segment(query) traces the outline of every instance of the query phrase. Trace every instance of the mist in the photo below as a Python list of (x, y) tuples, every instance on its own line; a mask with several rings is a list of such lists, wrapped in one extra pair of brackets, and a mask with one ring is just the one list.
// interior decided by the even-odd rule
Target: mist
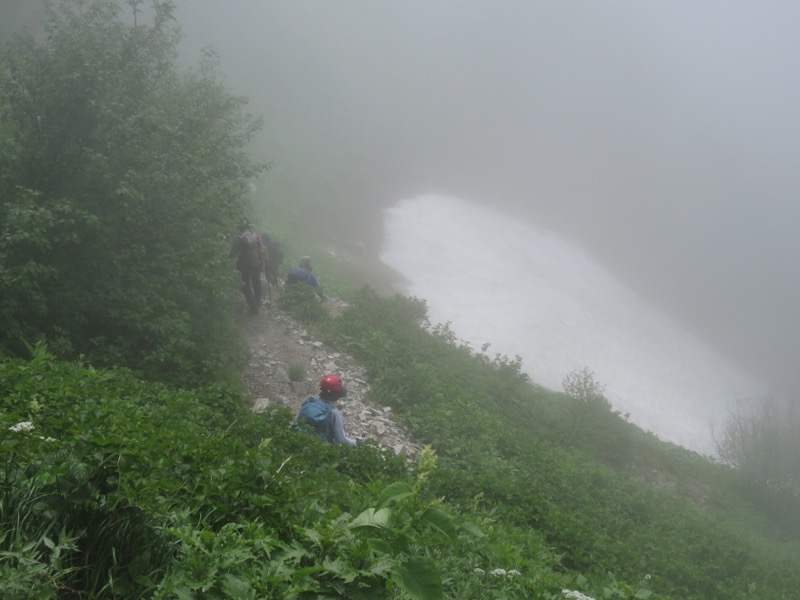
[(381, 209), (421, 193), (444, 193), (495, 206), (582, 247), (646, 299), (780, 391), (790, 392), (800, 384), (794, 365), (800, 338), (800, 323), (794, 314), (800, 295), (795, 259), (800, 255), (798, 181), (800, 75), (790, 66), (800, 44), (794, 32), (800, 7), (790, 2), (611, 2), (425, 2), (379, 3), (350, 0), (336, 3), (180, 2), (177, 16), (185, 31), (187, 47), (216, 46), (229, 79), (266, 115), (265, 153), (285, 178), (297, 178), (291, 193), (316, 195), (328, 201), (341, 221), (342, 236), (362, 240), (375, 252), (381, 242)]
[(797, 163), (800, 152), (800, 74), (791, 66), (799, 49), (800, 4), (784, 1), (616, 2), (510, 0), (500, 3), (459, 0), (386, 2), (359, 0), (312, 2), (178, 0), (176, 16), (185, 34), (183, 46), (191, 62), (206, 45), (217, 49), (231, 88), (250, 98), (252, 111), (265, 115), (265, 129), (255, 149), (273, 167), (258, 188), (289, 203), (305, 197), (325, 202), (326, 210), (308, 215), (310, 232), (362, 242), (376, 258), (383, 240), (382, 211), (401, 200), (427, 193), (445, 194), (490, 205), (579, 246), (643, 298), (780, 392), (793, 396), (800, 384), (795, 362), (800, 350), (800, 279), (797, 275), (800, 172)]

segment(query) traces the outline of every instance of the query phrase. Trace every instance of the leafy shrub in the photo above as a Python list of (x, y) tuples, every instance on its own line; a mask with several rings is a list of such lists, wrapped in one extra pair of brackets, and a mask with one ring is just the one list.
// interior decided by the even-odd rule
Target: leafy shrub
[(562, 386), (566, 395), (565, 403), (567, 420), (562, 433), (562, 446), (570, 448), (580, 448), (591, 451), (596, 456), (608, 464), (618, 467), (628, 466), (635, 458), (633, 447), (632, 434), (635, 427), (627, 423), (627, 416), (614, 409), (611, 403), (604, 395), (605, 387), (594, 379), (594, 374), (585, 367), (567, 374), (562, 381)]
[(329, 315), (318, 299), (312, 287), (304, 284), (291, 284), (285, 286), (279, 302), (279, 307), (301, 323), (310, 324), (318, 324), (329, 319)]
[[(215, 506), (207, 494), (211, 479), (243, 451), (242, 442), (228, 434), (237, 421), (248, 418), (239, 395), (222, 387), (206, 389), (197, 393), (172, 391), (162, 386), (146, 386), (124, 371), (106, 372), (57, 363), (41, 352), (31, 363), (5, 361), (0, 367), (0, 403), (3, 409), (2, 428), (17, 427), (18, 431), (1, 442), (6, 464), (1, 489), (28, 489), (37, 509), (27, 516), (35, 528), (21, 531), (12, 514), (4, 517), (9, 530), (30, 540), (41, 538), (43, 531), (61, 531), (74, 542), (74, 550), (61, 559), (66, 566), (58, 585), (96, 591), (110, 589), (131, 598), (153, 586), (170, 550), (158, 528), (163, 519), (171, 520), (181, 505), (191, 513), (202, 510), (209, 523), (224, 520), (233, 508)], [(29, 431), (18, 428), (20, 422), (30, 423)]]
[(597, 420), (597, 414), (611, 410), (611, 404), (606, 398), (604, 394), (605, 387), (594, 380), (594, 376), (585, 366), (582, 370), (569, 373), (563, 379), (562, 386), (568, 398), (570, 421), (569, 428), (565, 435), (565, 444), (573, 444), (579, 436), (583, 434), (586, 430), (594, 425), (593, 421)]
[(244, 102), (222, 86), (213, 55), (207, 55), (197, 72), (179, 73), (174, 56), (178, 38), (171, 2), (152, 2), (152, 22), (131, 24), (120, 13), (124, 3), (118, 0), (60, 0), (42, 22), (47, 36), (20, 35), (5, 49), (0, 66), (0, 153), (4, 158), (0, 179), (0, 353), (27, 356), (26, 345), (46, 340), (53, 353), (69, 358), (81, 356), (99, 366), (127, 366), (147, 378), (188, 386), (210, 383), (241, 367), (244, 356), (229, 317), (236, 298), (235, 274), (227, 258), (227, 238), (246, 209), (246, 180), (261, 169), (243, 152), (260, 122), (244, 113)]
[(156, 384), (144, 384), (125, 371), (99, 371), (80, 365), (62, 364), (40, 350), (33, 361), (0, 361), (0, 428), (10, 432), (0, 443), (5, 462), (0, 478), (0, 575), (5, 597), (22, 597), (35, 588), (39, 597), (56, 596), (59, 590), (69, 589), (89, 597), (172, 597), (203, 589), (207, 597), (247, 597), (251, 592), (289, 598), (295, 593), (339, 593), (352, 598), (392, 597), (397, 586), (414, 598), (430, 598), (441, 585), (437, 567), (424, 550), (447, 541), (454, 527), (444, 511), (431, 505), (421, 494), (428, 470), (421, 469), (412, 486), (402, 459), (367, 444), (353, 449), (326, 444), (294, 430), (289, 411), (276, 409), (260, 415), (250, 414), (235, 391), (220, 386), (182, 393)]

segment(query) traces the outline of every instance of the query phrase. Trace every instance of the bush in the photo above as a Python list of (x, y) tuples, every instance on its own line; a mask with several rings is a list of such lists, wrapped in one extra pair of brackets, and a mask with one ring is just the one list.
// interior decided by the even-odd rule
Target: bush
[[(415, 598), (437, 596), (417, 591), (441, 589), (440, 576), (424, 550), (443, 542), (440, 529), (455, 527), (443, 510), (433, 508), (421, 492), (424, 472), (411, 484), (402, 459), (366, 444), (353, 449), (325, 444), (290, 427), (292, 416), (284, 408), (255, 416), (243, 407), (242, 398), (231, 389), (215, 387), (180, 393), (161, 385), (141, 383), (126, 371), (102, 371), (61, 363), (41, 351), (33, 361), (0, 361), (0, 429), (9, 432), (0, 441), (4, 462), (0, 477), (0, 588), (6, 597), (55, 597), (63, 590), (87, 598), (175, 597), (204, 589), (206, 597), (246, 597), (250, 592), (284, 598), (300, 592), (339, 593), (352, 598), (392, 597), (398, 585)], [(375, 530), (394, 537), (396, 544), (379, 543)], [(400, 493), (410, 489), (413, 499)]]
[(26, 346), (46, 339), (52, 352), (67, 359), (81, 356), (99, 366), (127, 366), (145, 377), (186, 386), (208, 384), (241, 367), (244, 356), (230, 319), (236, 297), (236, 278), (227, 256), (227, 239), (245, 210), (247, 179), (262, 169), (243, 152), (260, 123), (244, 113), (244, 102), (222, 86), (213, 55), (207, 55), (198, 72), (180, 73), (175, 64), (178, 33), (172, 19), (172, 2), (152, 2), (152, 22), (131, 24), (120, 15), (123, 5), (140, 5), (115, 0), (59, 0), (42, 23), (47, 36), (20, 35), (9, 44), (0, 61), (0, 252), (0, 353), (27, 356)]
[(329, 319), (329, 315), (322, 304), (317, 297), (312, 287), (305, 284), (287, 284), (284, 289), (279, 302), (279, 307), (301, 323), (318, 325)]

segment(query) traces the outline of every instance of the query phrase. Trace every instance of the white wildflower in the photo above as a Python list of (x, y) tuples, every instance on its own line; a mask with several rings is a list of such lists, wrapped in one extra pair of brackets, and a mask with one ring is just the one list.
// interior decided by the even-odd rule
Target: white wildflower
[(508, 571), (508, 575), (513, 577), (520, 576), (521, 576), (521, 572), (515, 569), (511, 569), (513, 570)]
[(504, 569), (500, 568), (496, 568), (490, 572), (491, 575), (496, 576), (505, 576), (508, 572)]
[(650, 574), (646, 574), (644, 577), (645, 580), (649, 580), (651, 579), (651, 575)]
[(31, 432), (34, 428), (32, 422), (28, 421), (22, 421), (8, 428), (10, 430), (14, 432)]
[(480, 567), (476, 567), (473, 569), (473, 573), (480, 576), (485, 575), (485, 571), (481, 568)]
[(570, 590), (566, 589), (562, 589), (562, 593), (564, 597), (573, 600), (594, 600), (593, 598), (589, 597), (578, 591)]

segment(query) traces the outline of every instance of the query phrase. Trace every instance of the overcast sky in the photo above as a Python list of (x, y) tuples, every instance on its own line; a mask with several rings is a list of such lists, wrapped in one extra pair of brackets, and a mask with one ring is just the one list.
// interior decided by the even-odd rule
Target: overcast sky
[[(333, 205), (359, 209), (376, 224), (380, 208), (406, 196), (429, 192), (447, 193), (501, 207), (576, 242), (650, 301), (748, 368), (779, 385), (800, 388), (800, 339), (798, 259), (800, 255), (800, 117), (800, 3), (795, 0), (536, 1), (532, 0), (306, 0), (176, 0), (189, 54), (208, 44), (217, 48), (231, 87), (252, 99), (252, 109), (266, 116), (263, 151), (282, 176), (297, 183), (297, 192), (322, 195)], [(346, 231), (374, 245), (379, 243), (378, 227), (375, 235)], [(350, 214), (343, 222), (362, 225)]]

